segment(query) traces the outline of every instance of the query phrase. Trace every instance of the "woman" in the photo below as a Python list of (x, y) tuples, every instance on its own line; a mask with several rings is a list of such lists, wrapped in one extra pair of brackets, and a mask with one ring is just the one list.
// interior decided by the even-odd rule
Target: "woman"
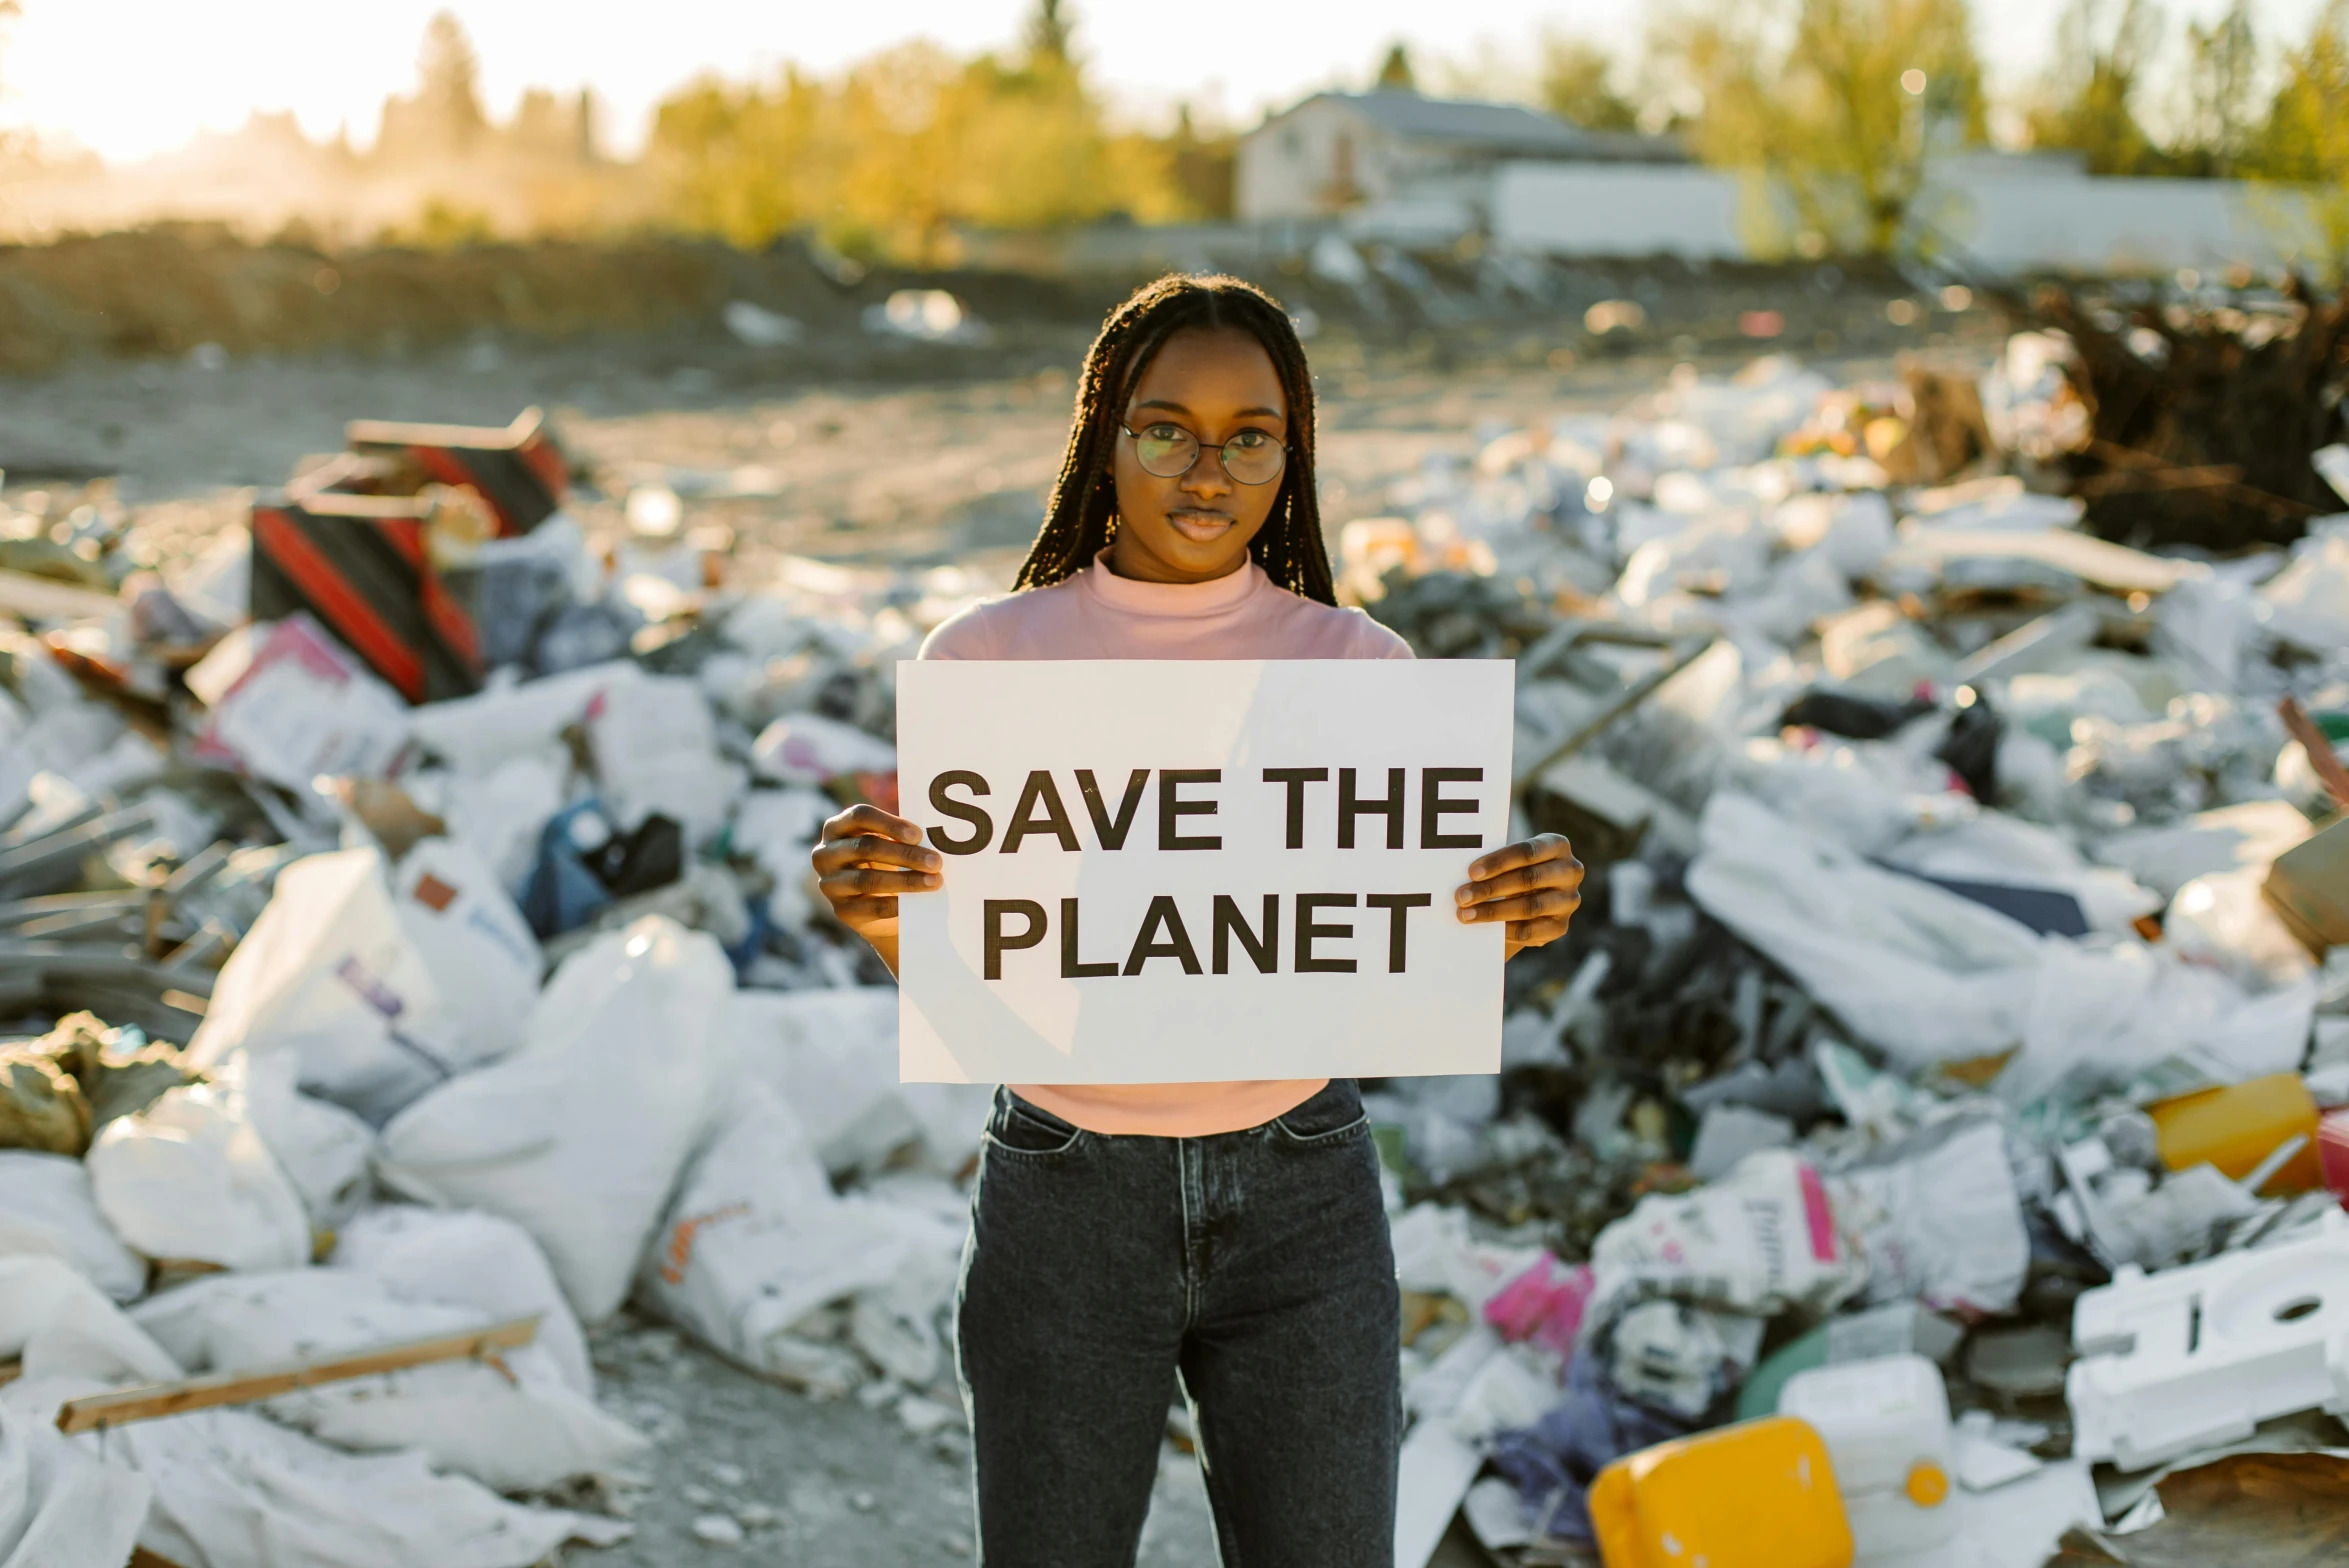
[[(1133, 1563), (1176, 1380), (1190, 1404), (1224, 1563), (1252, 1568), (1360, 1568), (1391, 1563), (1400, 1414), (1398, 1293), (1374, 1150), (1351, 1080), (999, 1088), (986, 1136), (958, 1305), (958, 1363), (972, 1426), (981, 1560), (1007, 1568), (1110, 1568)], [(920, 657), (998, 659), (1409, 658), (1404, 642), (1357, 610), (1337, 608), (1315, 500), (1313, 384), (1291, 322), (1272, 298), (1236, 278), (1167, 277), (1142, 289), (1110, 315), (1087, 356), (1061, 478), (1012, 596), (967, 609), (932, 632)], [(813, 858), (831, 909), (897, 969), (897, 898), (940, 887), (942, 861), (913, 822), (861, 805), (828, 821)], [(1556, 939), (1578, 904), (1582, 870), (1562, 837), (1546, 835), (1483, 856), (1456, 895), (1461, 921), (1505, 923), (1508, 952)]]

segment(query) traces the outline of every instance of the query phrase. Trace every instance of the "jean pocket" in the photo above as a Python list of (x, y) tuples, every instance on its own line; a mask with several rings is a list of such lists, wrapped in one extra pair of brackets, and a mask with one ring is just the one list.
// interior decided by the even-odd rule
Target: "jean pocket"
[(1007, 1092), (1002, 1097), (986, 1131), (988, 1143), (1013, 1154), (1041, 1156), (1064, 1154), (1074, 1150), (1085, 1136), (1083, 1130)]
[(1348, 1141), (1366, 1134), (1369, 1124), (1357, 1085), (1351, 1080), (1333, 1080), (1328, 1086), (1270, 1123), (1281, 1140), (1297, 1147), (1317, 1147)]

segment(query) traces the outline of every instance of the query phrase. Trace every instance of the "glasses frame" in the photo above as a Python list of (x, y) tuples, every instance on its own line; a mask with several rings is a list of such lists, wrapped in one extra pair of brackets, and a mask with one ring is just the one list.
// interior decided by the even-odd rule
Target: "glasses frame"
[[(1245, 479), (1233, 472), (1231, 466), (1230, 448), (1246, 434), (1268, 436), (1269, 432), (1251, 429), (1237, 432), (1225, 442), (1214, 446), (1223, 472), (1234, 483), (1256, 487), (1279, 482), (1285, 476), (1288, 458), (1294, 449), (1290, 442), (1277, 443), (1282, 462), (1273, 474), (1262, 480)], [(1181, 431), (1193, 441), (1195, 450), (1191, 461), (1173, 474), (1159, 474), (1144, 465), (1143, 471), (1159, 478), (1179, 479), (1188, 475), (1210, 448), (1210, 444), (1186, 428), (1171, 421), (1153, 419), (1145, 425), (1166, 424)], [(1138, 448), (1140, 433), (1119, 421), (1118, 429), (1137, 445), (1137, 463), (1140, 463)]]

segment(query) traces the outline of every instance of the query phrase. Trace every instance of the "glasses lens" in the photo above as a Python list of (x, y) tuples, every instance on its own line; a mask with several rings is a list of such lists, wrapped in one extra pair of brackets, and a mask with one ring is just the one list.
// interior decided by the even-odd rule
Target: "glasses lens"
[(1252, 485), (1268, 483), (1281, 473), (1286, 458), (1283, 445), (1264, 432), (1244, 431), (1222, 446), (1222, 459), (1225, 470), (1235, 481)]
[(1138, 461), (1145, 472), (1158, 477), (1179, 477), (1188, 471), (1198, 457), (1198, 443), (1189, 433), (1175, 426), (1156, 424), (1144, 428), (1133, 436)]

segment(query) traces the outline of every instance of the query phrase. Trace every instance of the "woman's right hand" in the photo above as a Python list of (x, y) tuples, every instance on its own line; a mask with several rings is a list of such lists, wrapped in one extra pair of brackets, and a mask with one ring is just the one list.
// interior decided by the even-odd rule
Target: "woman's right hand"
[(943, 856), (924, 845), (921, 826), (869, 804), (858, 804), (827, 820), (811, 856), (820, 889), (836, 919), (868, 940), (893, 974), (897, 971), (899, 894), (938, 890), (942, 885)]

